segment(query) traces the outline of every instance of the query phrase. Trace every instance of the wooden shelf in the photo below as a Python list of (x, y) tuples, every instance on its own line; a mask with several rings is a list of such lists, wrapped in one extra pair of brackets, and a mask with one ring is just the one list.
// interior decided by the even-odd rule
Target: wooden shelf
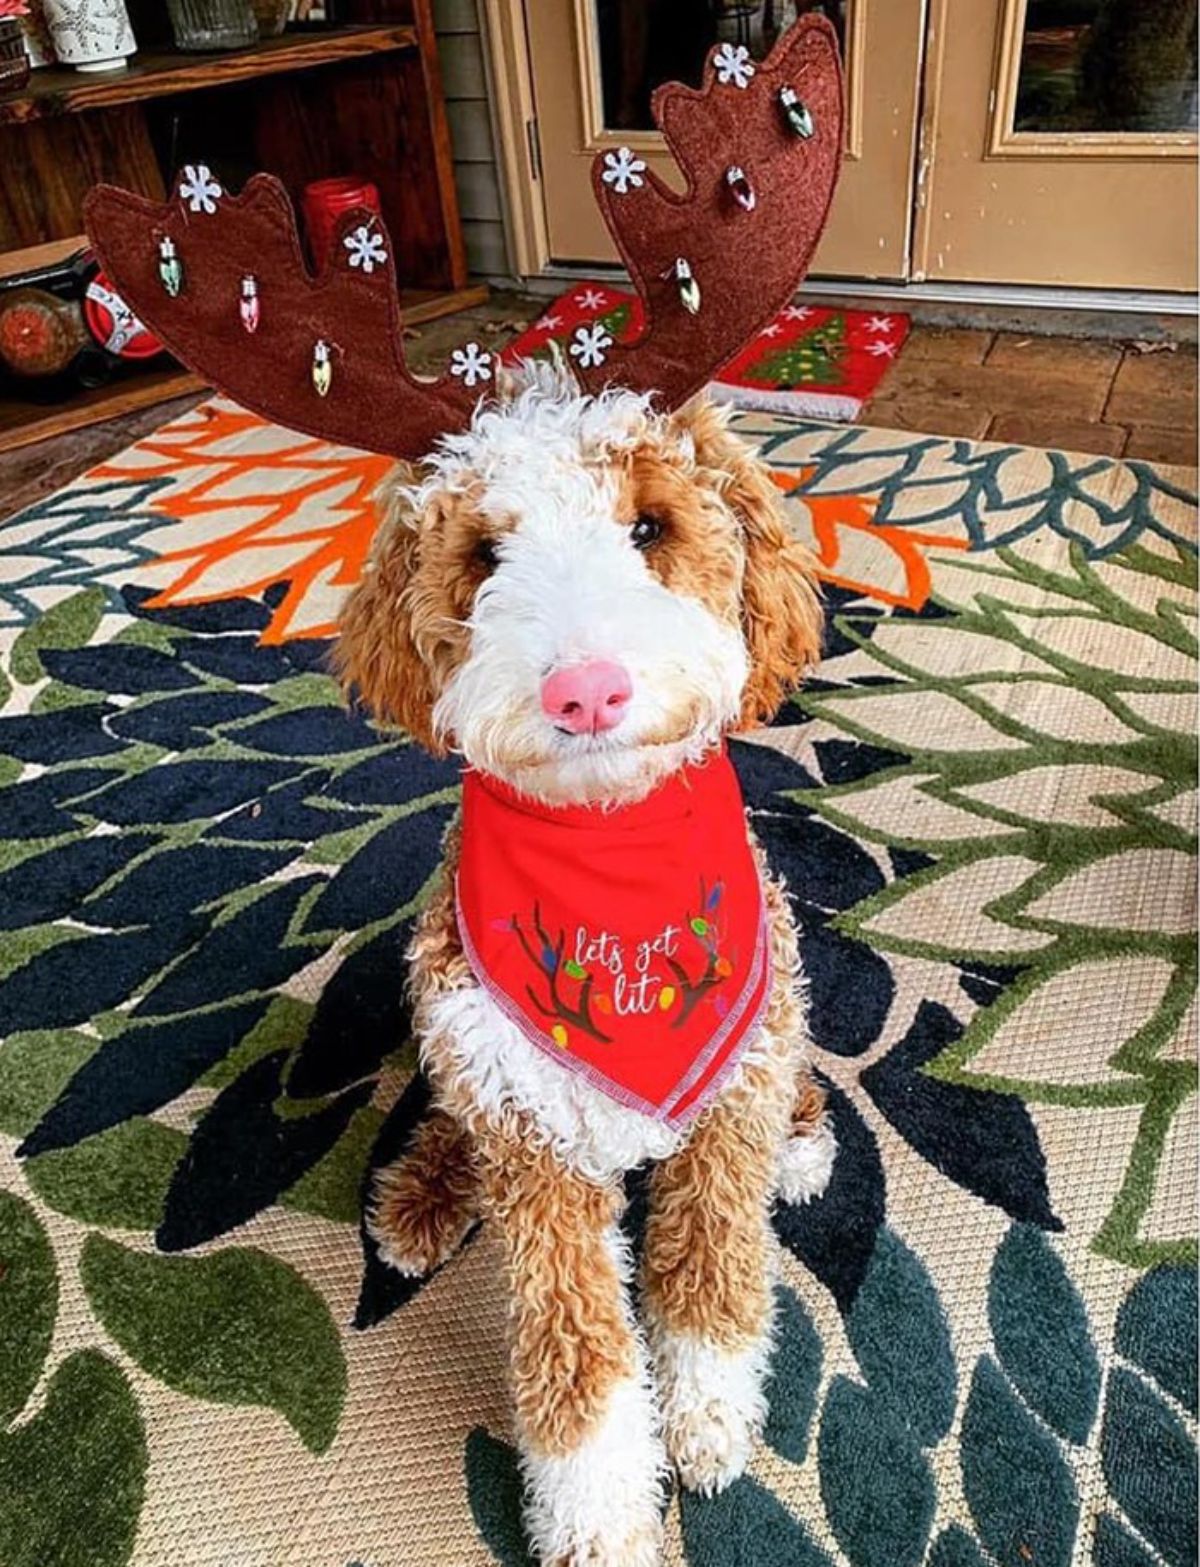
[(124, 69), (101, 74), (83, 73), (70, 68), (47, 67), (34, 71), (26, 89), (10, 97), (0, 97), (0, 126), (95, 110), (333, 64), (370, 55), (418, 48), (418, 29), (410, 25), (344, 27), (317, 33), (287, 33), (233, 53), (184, 53), (177, 51), (142, 51)]
[[(60, 404), (34, 403), (0, 395), (0, 454), (159, 403), (204, 389), (204, 382), (187, 371), (171, 366), (128, 375), (106, 386), (83, 392)], [(439, 291), (413, 289), (401, 292), (401, 303), (406, 325), (419, 324), (486, 302), (489, 293), (486, 285), (472, 285), (459, 290)]]

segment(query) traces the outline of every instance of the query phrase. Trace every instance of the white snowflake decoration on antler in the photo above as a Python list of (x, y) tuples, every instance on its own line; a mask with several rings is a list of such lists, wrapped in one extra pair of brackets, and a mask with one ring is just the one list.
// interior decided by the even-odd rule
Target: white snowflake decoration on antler
[(646, 163), (635, 155), (630, 148), (622, 146), (615, 153), (609, 152), (605, 154), (602, 178), (605, 183), (612, 185), (618, 194), (625, 195), (631, 187), (636, 188), (643, 186), (642, 174), (646, 171)]
[(211, 215), (216, 213), (216, 202), (223, 194), (223, 189), (206, 165), (202, 163), (197, 165), (185, 164), (184, 177), (179, 186), (179, 194), (187, 203), (189, 210), (194, 213), (202, 212)]
[(344, 237), (343, 243), (349, 254), (350, 267), (361, 267), (365, 275), (371, 275), (376, 265), (386, 264), (387, 254), (382, 236), (374, 232), (366, 225), (360, 225)]
[(491, 354), (482, 350), (477, 342), (468, 342), (463, 348), (455, 349), (451, 355), (450, 368), (451, 374), (462, 379), (465, 386), (472, 389), (478, 382), (485, 382), (491, 379)]
[(725, 41), (715, 54), (713, 62), (719, 80), (722, 85), (734, 84), (738, 89), (745, 89), (754, 75), (756, 68), (745, 45), (733, 45)]
[(613, 340), (611, 336), (602, 324), (597, 323), (590, 326), (582, 326), (576, 329), (569, 347), (570, 354), (577, 359), (581, 368), (586, 369), (602, 365), (605, 361), (607, 349), (612, 346)]

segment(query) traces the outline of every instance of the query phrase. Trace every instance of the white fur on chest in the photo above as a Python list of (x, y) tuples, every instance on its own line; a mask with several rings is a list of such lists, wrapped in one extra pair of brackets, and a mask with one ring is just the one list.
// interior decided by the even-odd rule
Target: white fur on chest
[(468, 1086), (480, 1111), (493, 1118), (509, 1105), (530, 1114), (560, 1159), (591, 1179), (603, 1182), (650, 1159), (663, 1160), (679, 1146), (684, 1134), (616, 1102), (534, 1046), (482, 988), (471, 986), (442, 995), (429, 1008), (430, 1033), (437, 1036), (439, 1056), (452, 1055), (458, 1080)]

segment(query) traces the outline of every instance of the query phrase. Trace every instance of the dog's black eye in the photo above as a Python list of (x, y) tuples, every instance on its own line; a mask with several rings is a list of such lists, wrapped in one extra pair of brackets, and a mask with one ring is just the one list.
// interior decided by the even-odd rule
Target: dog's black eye
[(484, 536), (477, 541), (474, 551), (474, 558), (477, 564), (489, 573), (498, 565), (498, 554), (495, 541), (491, 537)]
[(635, 548), (641, 551), (648, 550), (661, 539), (664, 530), (662, 522), (654, 517), (646, 514), (642, 514), (637, 517), (630, 530), (630, 538)]

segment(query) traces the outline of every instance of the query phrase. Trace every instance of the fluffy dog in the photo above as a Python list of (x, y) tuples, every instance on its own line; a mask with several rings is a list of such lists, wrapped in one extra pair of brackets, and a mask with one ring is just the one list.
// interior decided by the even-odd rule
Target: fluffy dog
[[(568, 1567), (648, 1567), (659, 1559), (663, 1473), (672, 1464), (684, 1485), (711, 1494), (741, 1474), (764, 1414), (763, 1385), (771, 1350), (775, 1248), (768, 1212), (776, 1191), (801, 1200), (824, 1190), (835, 1151), (819, 1088), (810, 1080), (798, 944), (782, 886), (760, 865), (774, 975), (761, 1020), (719, 1093), (686, 1128), (673, 1127), (616, 1101), (536, 1048), (477, 980), (463, 948), (453, 900), (459, 835), (450, 829), (439, 883), (422, 914), (410, 950), (416, 1033), (436, 1107), (402, 1160), (379, 1176), (369, 1223), (390, 1264), (420, 1274), (445, 1261), (479, 1212), (503, 1237), (511, 1296), (512, 1381), (529, 1532), (541, 1561)], [(345, 607), (338, 653), (342, 678), (381, 719), (401, 725), (433, 752), (458, 751), (470, 767), (545, 805), (619, 807), (644, 798), (685, 766), (702, 762), (730, 733), (768, 718), (818, 655), (823, 620), (810, 556), (788, 532), (769, 473), (705, 400), (665, 415), (628, 390), (583, 396), (558, 369), (543, 365), (476, 413), (467, 433), (445, 437), (422, 469), (397, 472), (371, 565)], [(546, 683), (582, 666), (622, 672), (595, 723), (562, 723)], [(637, 1321), (629, 1295), (631, 1264), (619, 1226), (625, 1172), (653, 1160)]]

